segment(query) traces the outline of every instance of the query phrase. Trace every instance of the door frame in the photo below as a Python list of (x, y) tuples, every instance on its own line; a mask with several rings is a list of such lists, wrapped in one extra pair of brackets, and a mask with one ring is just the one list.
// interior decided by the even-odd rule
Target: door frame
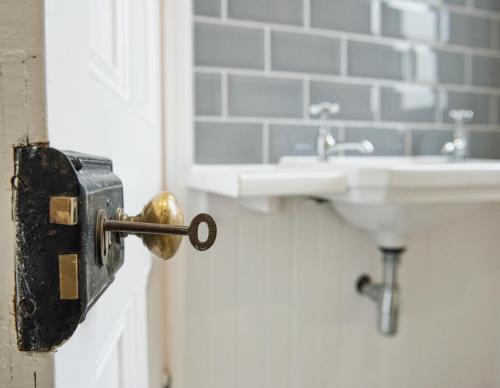
[(8, 388), (17, 387), (26, 387), (49, 388), (53, 386), (54, 378), (54, 353), (30, 353), (18, 351), (15, 323), (15, 256), (16, 238), (14, 214), (15, 188), (16, 183), (14, 157), (14, 147), (30, 144), (46, 144), (48, 139), (47, 121), (46, 117), (44, 15), (44, 2), (28, 0), (1, 0), (0, 5), (0, 24), (5, 28), (0, 45), (0, 175), (2, 186), (0, 192), (0, 259), (2, 270), (0, 274), (0, 357), (0, 386)]
[[(187, 187), (188, 172), (193, 162), (193, 150), (194, 146), (193, 127), (194, 108), (193, 97), (193, 20), (192, 1), (182, 0), (164, 0), (162, 16), (163, 40), (163, 124), (165, 136), (165, 177), (164, 181), (166, 188), (174, 193), (186, 211), (187, 218), (192, 217), (192, 208), (189, 203), (191, 199)], [(167, 263), (164, 268), (164, 287), (165, 357), (165, 371), (172, 379), (172, 385), (176, 388), (184, 388), (185, 355), (184, 357), (186, 301), (185, 280), (187, 253), (186, 255), (187, 244), (183, 244), (175, 258)]]

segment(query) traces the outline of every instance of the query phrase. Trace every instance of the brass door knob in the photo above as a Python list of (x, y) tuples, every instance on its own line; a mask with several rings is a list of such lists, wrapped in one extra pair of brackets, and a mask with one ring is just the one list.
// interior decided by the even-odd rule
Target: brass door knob
[[(167, 192), (161, 192), (153, 197), (144, 207), (141, 213), (135, 216), (128, 216), (120, 208), (115, 219), (110, 219), (104, 210), (99, 211), (97, 226), (98, 245), (100, 243), (102, 262), (106, 261), (111, 238), (110, 233), (117, 233), (122, 237), (132, 234), (139, 236), (147, 248), (154, 254), (162, 259), (167, 260), (174, 256), (180, 245), (183, 236), (187, 235), (192, 245), (198, 250), (203, 251), (209, 249), (215, 241), (217, 233), (217, 227), (215, 221), (209, 214), (201, 213), (194, 217), (189, 226), (183, 226), (184, 220), (183, 212), (173, 195)], [(199, 235), (199, 226), (204, 223), (208, 226), (208, 235), (205, 241), (201, 241)]]

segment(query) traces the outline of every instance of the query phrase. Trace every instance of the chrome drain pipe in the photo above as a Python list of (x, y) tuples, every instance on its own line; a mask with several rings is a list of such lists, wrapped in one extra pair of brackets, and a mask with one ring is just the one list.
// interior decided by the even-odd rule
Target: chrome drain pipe
[(368, 275), (362, 275), (358, 280), (356, 286), (358, 292), (366, 296), (376, 303), (378, 319), (378, 328), (381, 334), (388, 336), (395, 336), (398, 326), (399, 304), (399, 295), (400, 291), (397, 281), (397, 271), (401, 256), (404, 251), (404, 248), (380, 248), (383, 255), (383, 283), (374, 283)]

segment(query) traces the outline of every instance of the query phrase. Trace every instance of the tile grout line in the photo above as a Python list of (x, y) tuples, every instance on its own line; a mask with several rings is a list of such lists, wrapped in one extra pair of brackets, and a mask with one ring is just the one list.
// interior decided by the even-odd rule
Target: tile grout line
[(303, 26), (305, 30), (309, 30), (311, 26), (311, 0), (303, 0)]
[(272, 27), (273, 30), (314, 36), (341, 39), (343, 36), (352, 41), (392, 46), (409, 45), (425, 45), (429, 47), (449, 52), (462, 53), (466, 50), (470, 51), (475, 55), (486, 56), (496, 58), (500, 58), (500, 49), (492, 48), (485, 48), (470, 46), (449, 44), (443, 43), (438, 40), (432, 42), (424, 40), (412, 39), (403, 39), (380, 35), (374, 35), (321, 28), (310, 27), (306, 30), (303, 26), (272, 23), (248, 20), (230, 19), (224, 19), (207, 16), (197, 16), (194, 17), (194, 21), (203, 23), (248, 28), (263, 29), (267, 26)]
[(489, 101), (489, 123), (493, 125), (498, 124), (498, 114), (497, 109), (498, 111), (498, 106), (497, 101), (498, 103), (498, 97), (496, 98), (490, 96)]
[(269, 136), (269, 121), (265, 120), (262, 125), (262, 162), (265, 164), (269, 163), (270, 152), (269, 145), (270, 141)]
[(371, 89), (371, 96), (372, 110), (374, 114), (374, 121), (379, 122), (381, 122), (381, 89), (379, 85), (374, 85)]
[(267, 74), (271, 73), (272, 63), (272, 58), (271, 37), (271, 28), (268, 24), (264, 28), (264, 70)]
[(410, 128), (405, 128), (404, 139), (404, 154), (407, 156), (412, 156), (413, 152), (412, 147), (413, 146), (412, 131)]
[(500, 34), (500, 21), (499, 21), (495, 23), (492, 23), (491, 28), (491, 48), (494, 49), (499, 49), (500, 47), (500, 40), (499, 42)]
[(310, 95), (310, 82), (309, 77), (305, 77), (303, 81), (303, 118), (307, 120), (309, 117)]
[(222, 112), (222, 116), (225, 120), (228, 116), (229, 105), (228, 92), (228, 73), (229, 72), (225, 71), (221, 73), (221, 86)]
[(439, 124), (443, 123), (442, 117), (442, 113), (444, 109), (444, 93), (446, 93), (442, 91), (438, 91), (436, 95), (437, 99), (435, 106), (435, 122)]
[(413, 61), (412, 59), (414, 54), (412, 50), (407, 50), (409, 51), (404, 52), (402, 56), (402, 73), (403, 82), (407, 83), (411, 82), (415, 82), (414, 79), (414, 73), (415, 75)]
[(500, 95), (500, 88), (494, 88), (474, 85), (456, 84), (443, 84), (432, 82), (420, 82), (400, 80), (394, 80), (382, 78), (354, 77), (350, 76), (304, 73), (281, 71), (275, 71), (267, 72), (261, 69), (249, 69), (214, 66), (196, 66), (195, 71), (210, 73), (217, 73), (223, 71), (227, 71), (234, 75), (249, 76), (272, 77), (280, 79), (300, 80), (309, 75), (311, 80), (315, 81), (337, 83), (347, 83), (353, 85), (366, 85), (364, 86), (377, 85), (383, 87), (404, 87), (408, 88), (415, 87), (429, 87), (438, 90), (452, 91), (456, 92), (477, 94)]
[(227, 20), (228, 18), (228, 0), (221, 0), (220, 7), (221, 5), (221, 16), (222, 20)]
[(348, 76), (348, 54), (347, 39), (345, 38), (341, 38), (340, 43), (340, 75), (346, 77)]
[[(359, 128), (369, 127), (376, 129), (398, 129), (400, 130), (405, 128), (422, 129), (448, 130), (452, 129), (452, 123), (444, 122), (439, 123), (433, 122), (408, 122), (386, 121), (365, 121), (347, 120), (330, 120), (331, 126), (339, 126), (344, 125), (348, 127)], [(318, 126), (321, 124), (320, 120), (295, 118), (252, 117), (234, 116), (228, 116), (227, 118), (220, 116), (196, 116), (196, 122), (226, 123), (245, 124), (261, 124), (267, 121), (271, 124), (281, 125), (310, 126)], [(478, 131), (499, 131), (499, 126), (495, 124), (474, 124), (469, 126), (471, 130)]]
[(497, 96), (496, 98), (496, 102), (493, 111), (495, 112), (495, 116), (493, 122), (494, 123), (496, 123), (498, 127), (500, 124), (500, 96)]
[(472, 55), (468, 53), (466, 54), (465, 55), (465, 60), (464, 73), (465, 71), (464, 78), (464, 84), (468, 87), (474, 86), (472, 85), (473, 77), (473, 72)]
[[(449, 19), (449, 13), (445, 14), (445, 10), (441, 9), (437, 11), (438, 25), (438, 36), (437, 41), (441, 44), (445, 45), (445, 37), (446, 35), (448, 40), (449, 38), (449, 31), (445, 31), (445, 26), (450, 24)], [(445, 18), (447, 19), (447, 23), (445, 23)]]
[(370, 23), (370, 29), (373, 35), (378, 36), (382, 35), (381, 34), (381, 3), (378, 1), (373, 1), (371, 2)]

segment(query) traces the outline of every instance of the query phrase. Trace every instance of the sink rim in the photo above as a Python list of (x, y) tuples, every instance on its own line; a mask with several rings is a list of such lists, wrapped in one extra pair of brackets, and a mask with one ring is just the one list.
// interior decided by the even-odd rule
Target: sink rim
[(365, 189), (397, 190), (410, 189), (451, 189), (496, 188), (500, 189), (500, 161), (484, 159), (472, 159), (464, 163), (448, 163), (444, 157), (384, 157), (370, 156), (368, 157), (340, 157), (332, 158), (326, 163), (317, 161), (314, 157), (285, 157), (280, 160), (280, 166), (285, 169), (290, 167), (308, 169), (312, 171), (343, 171), (346, 175), (348, 188)]

